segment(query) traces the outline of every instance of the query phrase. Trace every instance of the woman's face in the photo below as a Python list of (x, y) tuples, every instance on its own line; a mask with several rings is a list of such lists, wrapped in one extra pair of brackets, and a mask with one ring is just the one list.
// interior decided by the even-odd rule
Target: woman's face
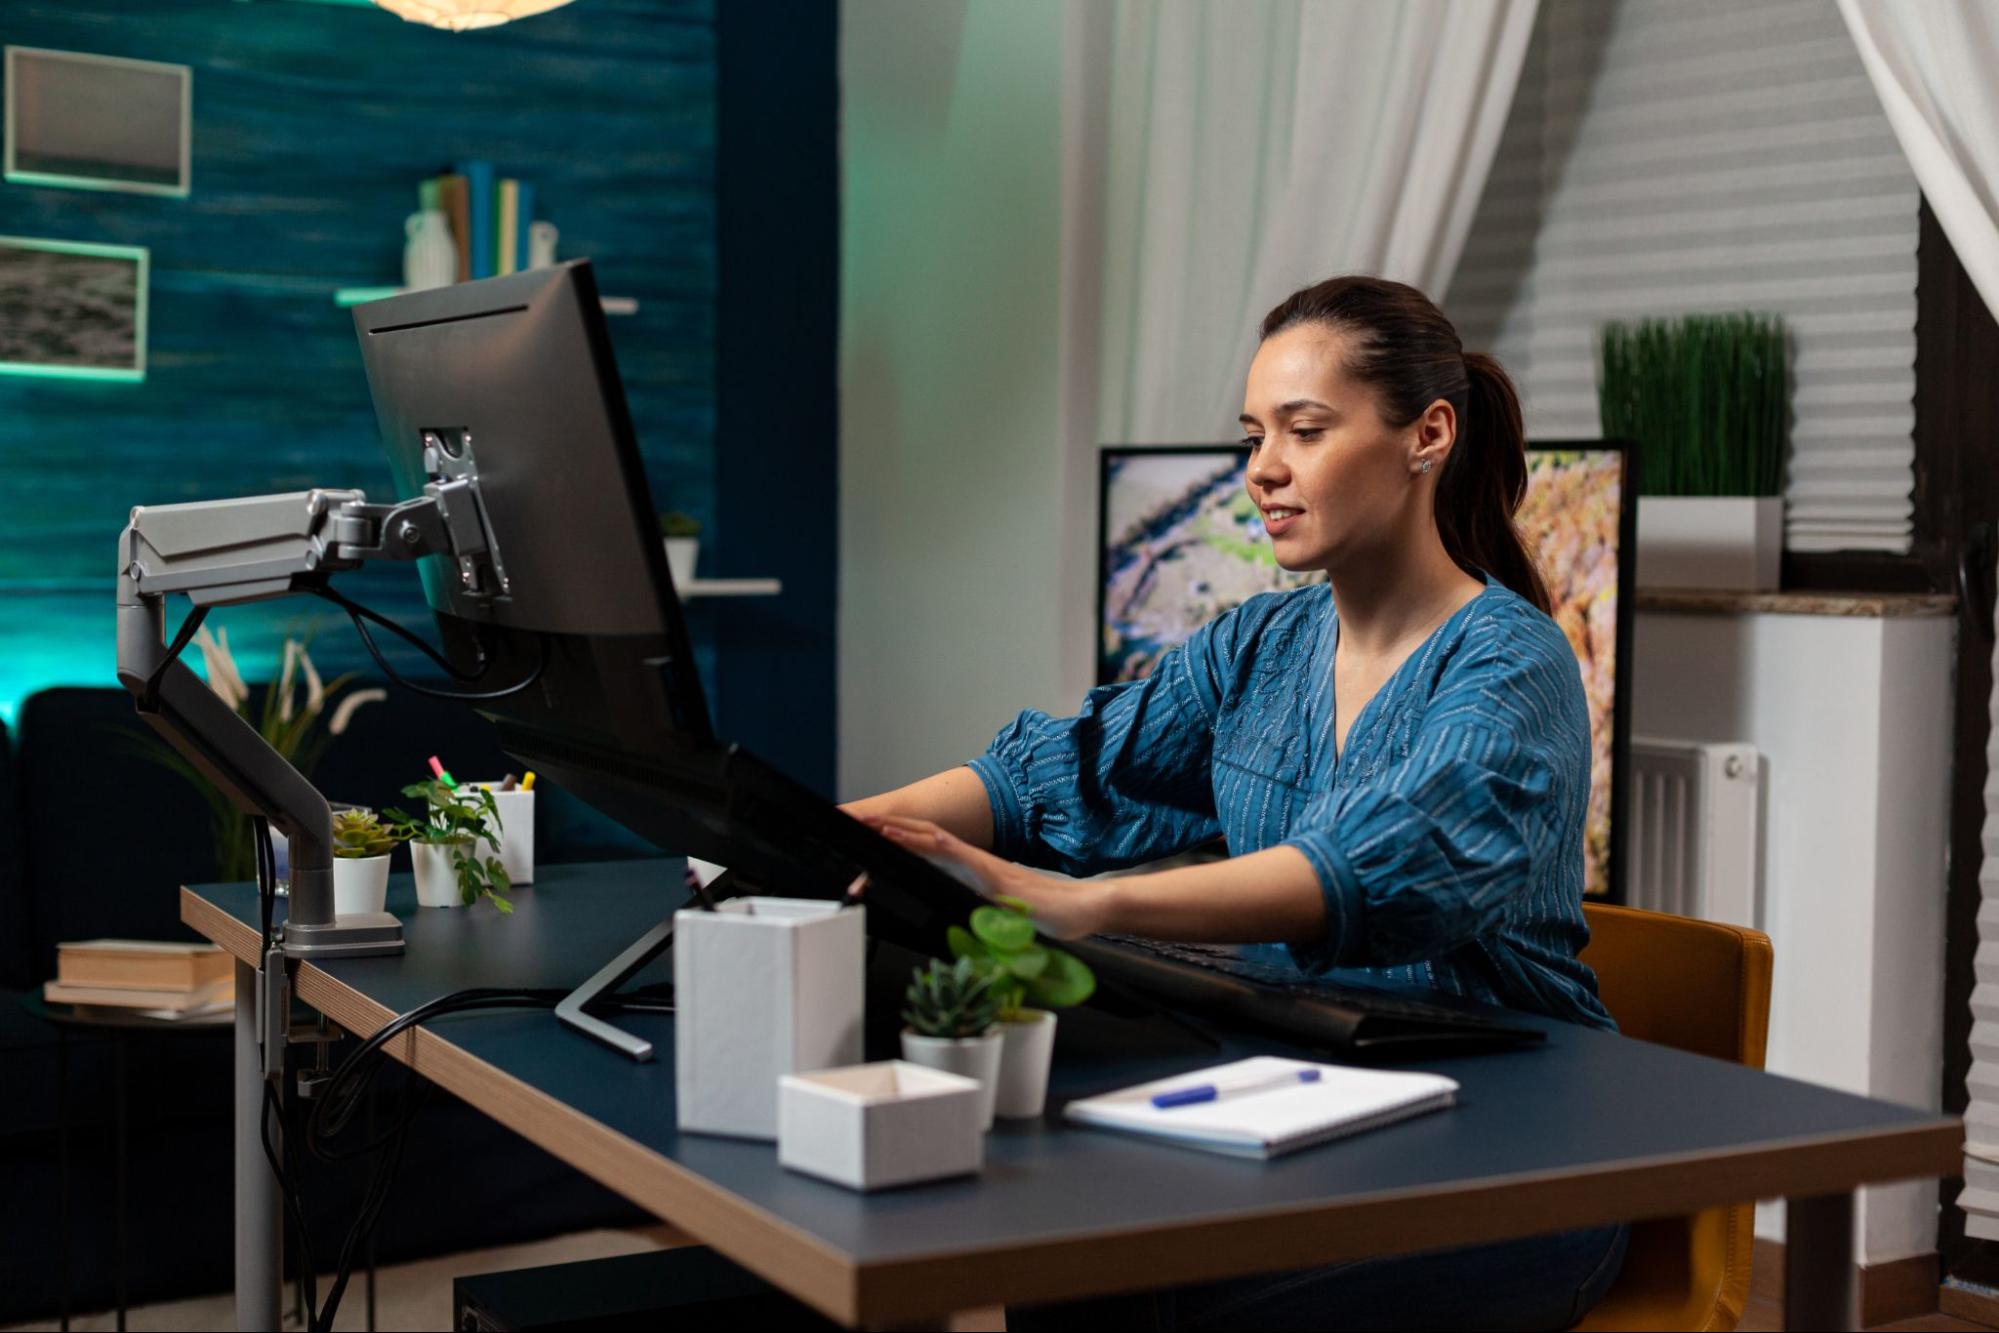
[[(1262, 513), (1278, 564), (1288, 570), (1332, 570), (1414, 539), (1454, 436), (1454, 413), (1441, 399), (1409, 426), (1393, 430), (1380, 419), (1373, 391), (1350, 381), (1344, 372), (1345, 337), (1323, 325), (1301, 324), (1279, 332), (1262, 343), (1249, 370), (1241, 422), (1252, 451), (1246, 474), (1247, 491)], [(1428, 474), (1420, 470), (1425, 458), (1433, 464)]]

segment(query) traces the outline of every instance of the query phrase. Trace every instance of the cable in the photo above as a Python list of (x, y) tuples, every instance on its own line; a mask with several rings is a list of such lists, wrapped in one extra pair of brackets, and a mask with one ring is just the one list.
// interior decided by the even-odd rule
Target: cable
[(453, 679), (468, 683), (482, 679), (489, 665), (483, 645), (475, 645), (479, 653), (479, 667), (471, 673), (460, 671), (441, 654), (406, 628), (357, 603), (328, 586), (318, 586), (308, 590), (346, 611), (375, 664), (392, 683), (423, 696), (462, 702), (483, 702), (507, 698), (521, 693), (538, 683), (545, 669), (549, 654), (546, 634), (537, 637), (538, 657), (532, 672), (518, 683), (493, 691), (462, 691), (440, 690), (405, 679), (387, 661), (366, 623), (369, 619), (387, 628), (416, 648)]
[(209, 607), (197, 604), (185, 617), (175, 637), (169, 645), (162, 660), (147, 677), (140, 697), (139, 712), (157, 712), (159, 689), (165, 673), (191, 640), (207, 616)]

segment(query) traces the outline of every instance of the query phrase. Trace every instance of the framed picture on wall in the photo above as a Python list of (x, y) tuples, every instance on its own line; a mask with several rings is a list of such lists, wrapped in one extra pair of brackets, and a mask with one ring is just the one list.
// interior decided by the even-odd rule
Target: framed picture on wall
[(133, 192), (185, 197), (190, 191), (191, 70), (188, 66), (11, 45), (4, 50), (4, 177), (10, 183)]
[(0, 236), (0, 373), (140, 382), (145, 374), (149, 253), (146, 248)]

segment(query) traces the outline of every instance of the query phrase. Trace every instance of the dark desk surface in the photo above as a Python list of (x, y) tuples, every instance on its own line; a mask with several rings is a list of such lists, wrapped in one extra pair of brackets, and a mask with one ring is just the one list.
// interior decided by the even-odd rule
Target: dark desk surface
[[(1230, 1036), (1217, 1053), (1158, 1020), (1127, 1020), (1085, 1010), (1063, 1014), (1047, 1121), (997, 1127), (982, 1176), (865, 1196), (780, 1169), (773, 1145), (676, 1132), (672, 1018), (632, 1014), (615, 1020), (658, 1044), (659, 1059), (641, 1065), (561, 1026), (547, 1011), (449, 1016), (392, 1046), (399, 1058), (561, 1158), (838, 1319), (851, 1323), (919, 1318), (1000, 1301), (1064, 1297), (1697, 1210), (1757, 1198), (1838, 1193), (1865, 1184), (1955, 1171), (1963, 1134), (1957, 1121), (1553, 1021), (1543, 1049), (1424, 1061), (1463, 1085), (1457, 1108), (1269, 1162), (1245, 1161), (1062, 1124), (1052, 1113), (1066, 1099), (1284, 1045)], [(678, 860), (540, 868), (538, 883), (514, 894), (516, 911), (415, 909), (408, 875), (392, 878), (388, 906), (406, 921), (406, 955), (303, 965), (298, 996), (361, 1034), (428, 998), (479, 985), (571, 986), (583, 980), (684, 898)], [(182, 919), (248, 962), (257, 952), (255, 888), (239, 884), (184, 889)]]

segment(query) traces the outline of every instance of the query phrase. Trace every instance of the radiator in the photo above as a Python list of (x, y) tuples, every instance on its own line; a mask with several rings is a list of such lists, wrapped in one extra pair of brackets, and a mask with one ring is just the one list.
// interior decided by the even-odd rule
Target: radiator
[(1754, 746), (1736, 743), (1699, 743), (1660, 738), (1633, 738), (1631, 752), (1630, 835), (1627, 842), (1626, 901), (1631, 906), (1750, 927), (1758, 926), (1760, 864), (1758, 851), (1759, 757)]

